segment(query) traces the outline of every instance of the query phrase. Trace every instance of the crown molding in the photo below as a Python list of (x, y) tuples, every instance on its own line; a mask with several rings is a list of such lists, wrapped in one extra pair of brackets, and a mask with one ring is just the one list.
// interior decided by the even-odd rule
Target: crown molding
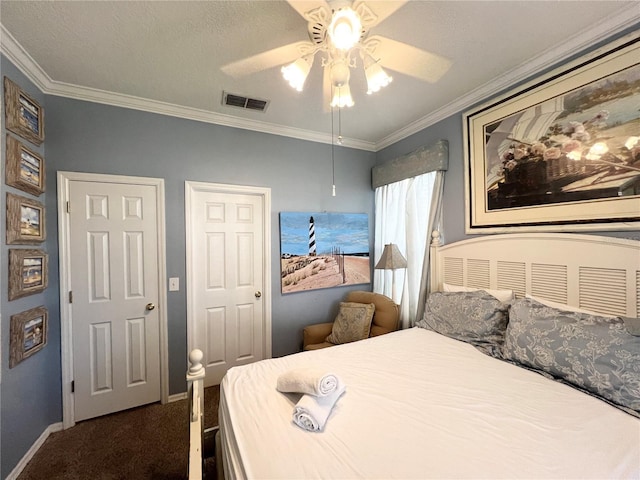
[[(317, 132), (221, 114), (201, 109), (193, 108), (129, 95), (119, 94), (107, 91), (52, 80), (38, 64), (8, 31), (4, 26), (0, 24), (0, 51), (31, 81), (45, 94), (142, 111), (191, 120), (293, 138), (319, 143), (332, 144), (332, 134)], [(342, 146), (373, 152), (375, 147), (375, 143), (345, 137)]]
[[(137, 110), (191, 120), (327, 144), (332, 144), (332, 135), (253, 120), (245, 119), (194, 108), (70, 84), (52, 80), (6, 29), (0, 24), (0, 51), (31, 81), (45, 94)], [(548, 69), (562, 61), (580, 53), (590, 46), (602, 41), (613, 35), (633, 26), (640, 21), (640, 15), (635, 5), (618, 11), (587, 30), (576, 35), (556, 47), (549, 49), (536, 57), (525, 62), (504, 75), (473, 90), (454, 101), (398, 130), (377, 142), (368, 142), (363, 140), (348, 138), (344, 139), (343, 146), (367, 151), (376, 152), (482, 101), (492, 97), (512, 86), (530, 78), (538, 72)]]
[(51, 79), (8, 31), (0, 22), (0, 52), (5, 56), (24, 74), (29, 78), (29, 80), (37, 86), (41, 92), (46, 93), (48, 86), (52, 83)]
[(379, 151), (399, 141), (482, 101), (487, 100), (514, 85), (529, 79), (538, 73), (554, 66), (560, 62), (580, 53), (589, 47), (607, 39), (613, 35), (633, 26), (640, 21), (640, 13), (636, 4), (620, 10), (596, 24), (589, 29), (574, 36), (556, 47), (547, 50), (535, 57), (528, 60), (509, 72), (473, 90), (456, 100), (400, 129), (377, 142), (375, 146), (375, 152)]

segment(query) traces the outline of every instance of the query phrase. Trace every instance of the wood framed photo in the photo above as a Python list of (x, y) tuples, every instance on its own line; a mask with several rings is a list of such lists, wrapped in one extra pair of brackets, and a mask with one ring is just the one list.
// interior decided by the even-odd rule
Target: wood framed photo
[(8, 296), (10, 301), (19, 298), (29, 295), (42, 292), (47, 288), (48, 282), (48, 254), (42, 250), (20, 249), (9, 249), (9, 279), (8, 283), (9, 289)]
[(43, 242), (46, 238), (45, 223), (45, 208), (43, 204), (35, 200), (11, 193), (7, 193), (7, 227), (6, 238), (7, 244), (34, 244)]
[(465, 161), (466, 233), (498, 233), (516, 231), (640, 230), (640, 39), (640, 35), (635, 32), (480, 106), (463, 114)]
[(31, 142), (36, 145), (40, 145), (44, 140), (44, 110), (35, 100), (26, 93), (16, 84), (7, 77), (4, 77), (5, 114), (6, 118), (6, 128), (10, 131)]
[(9, 368), (12, 368), (20, 362), (44, 348), (47, 342), (48, 322), (48, 312), (45, 307), (41, 306), (11, 316), (10, 335), (10, 357)]
[(10, 186), (14, 187), (36, 196), (41, 195), (45, 190), (45, 165), (42, 157), (12, 136), (7, 134), (6, 141), (6, 162), (5, 183)]

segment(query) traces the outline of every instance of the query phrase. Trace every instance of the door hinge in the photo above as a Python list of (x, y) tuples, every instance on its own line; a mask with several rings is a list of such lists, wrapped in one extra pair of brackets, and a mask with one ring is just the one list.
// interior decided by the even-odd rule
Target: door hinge
[(69, 291), (68, 298), (69, 303), (73, 303), (73, 292), (71, 291)]
[(71, 382), (71, 393), (74, 393), (75, 391), (75, 382), (73, 379)]
[(70, 213), (70, 203), (68, 200), (66, 203), (66, 212), (69, 213)]

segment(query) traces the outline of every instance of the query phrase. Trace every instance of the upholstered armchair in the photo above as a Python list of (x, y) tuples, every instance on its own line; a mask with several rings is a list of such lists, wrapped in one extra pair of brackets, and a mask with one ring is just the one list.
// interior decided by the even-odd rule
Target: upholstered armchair
[[(353, 291), (348, 293), (344, 301), (348, 303), (370, 304), (374, 304), (375, 307), (368, 332), (364, 332), (363, 338), (371, 337), (388, 333), (397, 330), (399, 326), (399, 307), (389, 298), (381, 294), (364, 291)], [(305, 327), (303, 331), (303, 350), (314, 350), (333, 346), (336, 344), (326, 340), (331, 335), (330, 339), (335, 340), (334, 329), (334, 322), (315, 324)], [(337, 319), (341, 316), (342, 312), (339, 312)]]

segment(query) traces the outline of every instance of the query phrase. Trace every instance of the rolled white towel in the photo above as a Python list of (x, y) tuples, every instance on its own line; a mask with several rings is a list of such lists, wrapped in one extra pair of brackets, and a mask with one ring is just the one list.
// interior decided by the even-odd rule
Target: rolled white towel
[(317, 396), (325, 396), (333, 393), (340, 386), (340, 380), (336, 375), (319, 368), (311, 367), (307, 368), (301, 368), (290, 370), (280, 375), (277, 380), (277, 390), (281, 392), (289, 393), (291, 392), (300, 393), (304, 393)]
[(304, 394), (294, 408), (293, 419), (294, 423), (301, 428), (308, 431), (322, 431), (333, 408), (339, 397), (346, 391), (345, 385), (339, 384), (338, 388), (332, 394), (322, 397)]

